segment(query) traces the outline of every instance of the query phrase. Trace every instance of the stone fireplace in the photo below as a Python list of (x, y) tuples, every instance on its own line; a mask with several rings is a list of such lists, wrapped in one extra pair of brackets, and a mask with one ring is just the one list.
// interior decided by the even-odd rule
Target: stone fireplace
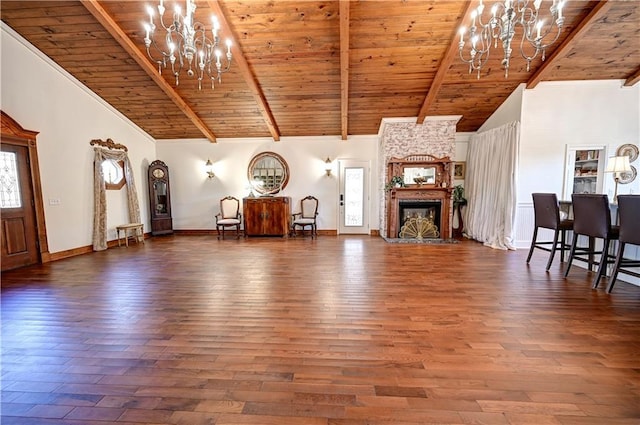
[[(389, 165), (392, 160), (409, 156), (420, 156), (429, 155), (427, 162), (436, 159), (448, 159), (454, 157), (456, 142), (456, 126), (461, 117), (458, 115), (452, 116), (427, 116), (422, 124), (418, 124), (415, 118), (383, 118), (381, 126), (378, 152), (379, 188), (380, 192), (379, 201), (380, 220), (379, 229), (381, 236), (392, 238), (397, 237), (388, 233), (390, 225), (389, 220), (391, 214), (389, 201), (390, 197), (410, 200), (411, 198), (407, 193), (414, 189), (420, 190), (420, 196), (414, 199), (440, 200), (442, 202), (441, 221), (446, 220), (443, 227), (449, 227), (452, 220), (450, 216), (452, 209), (452, 204), (448, 202), (451, 197), (451, 177), (447, 182), (449, 187), (443, 188), (436, 188), (428, 175), (423, 184), (419, 186), (412, 180), (413, 175), (407, 176), (410, 184), (407, 188), (387, 191), (383, 188), (389, 181)], [(452, 231), (448, 230), (439, 237), (444, 238), (450, 237)], [(398, 212), (393, 216), (398, 220)], [(397, 228), (397, 223), (392, 227)], [(445, 236), (447, 231), (449, 236)]]

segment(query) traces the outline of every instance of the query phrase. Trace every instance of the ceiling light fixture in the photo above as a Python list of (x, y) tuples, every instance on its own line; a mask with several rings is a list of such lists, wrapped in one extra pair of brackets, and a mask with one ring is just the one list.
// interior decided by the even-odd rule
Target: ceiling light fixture
[[(512, 43), (518, 25), (522, 27), (522, 34), (520, 42), (520, 53), (527, 62), (527, 71), (529, 71), (531, 61), (541, 53), (541, 57), (544, 62), (546, 48), (556, 42), (560, 34), (564, 23), (562, 12), (565, 0), (554, 0), (549, 9), (550, 16), (545, 19), (539, 15), (542, 0), (533, 1), (533, 8), (529, 4), (529, 0), (507, 0), (494, 3), (491, 9), (491, 18), (483, 17), (484, 6), (481, 0), (478, 6), (471, 14), (471, 24), (469, 28), (469, 35), (466, 41), (464, 37), (467, 30), (464, 26), (460, 30), (459, 53), (462, 61), (469, 64), (469, 73), (477, 69), (479, 80), (481, 70), (487, 61), (492, 43), (494, 48), (498, 48), (498, 40), (501, 41), (504, 53), (502, 64), (505, 70), (505, 78), (508, 77), (509, 66), (512, 53)], [(465, 44), (470, 44), (468, 60), (464, 55)]]
[[(176, 3), (170, 26), (165, 25), (163, 0), (159, 0), (157, 8), (159, 16), (159, 23), (166, 32), (164, 36), (165, 47), (161, 48), (155, 41), (154, 9), (148, 5), (149, 22), (144, 24), (146, 35), (144, 40), (148, 56), (157, 63), (159, 73), (170, 65), (172, 73), (175, 77), (177, 87), (179, 83), (179, 75), (183, 67), (188, 67), (186, 72), (189, 77), (198, 77), (198, 88), (202, 89), (202, 80), (206, 74), (210, 79), (212, 90), (216, 79), (220, 84), (222, 74), (229, 71), (232, 59), (230, 38), (226, 40), (227, 51), (223, 66), (222, 52), (218, 47), (220, 39), (218, 34), (220, 26), (216, 16), (212, 16), (212, 27), (208, 37), (205, 25), (199, 22), (193, 22), (196, 8), (195, 0), (186, 0), (186, 13), (183, 17), (180, 7)], [(162, 58), (158, 59), (151, 53), (151, 45)]]

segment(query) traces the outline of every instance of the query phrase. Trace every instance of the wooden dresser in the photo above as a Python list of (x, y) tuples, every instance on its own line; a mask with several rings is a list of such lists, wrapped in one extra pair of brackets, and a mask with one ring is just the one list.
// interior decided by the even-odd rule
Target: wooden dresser
[(246, 236), (286, 236), (289, 234), (291, 211), (291, 197), (259, 197), (257, 198), (243, 198), (243, 205), (244, 229)]

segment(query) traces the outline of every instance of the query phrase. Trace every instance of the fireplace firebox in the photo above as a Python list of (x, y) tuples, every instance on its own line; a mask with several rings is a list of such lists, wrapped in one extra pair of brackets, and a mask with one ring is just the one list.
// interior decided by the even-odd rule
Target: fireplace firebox
[[(425, 233), (421, 234), (420, 237), (433, 238), (439, 236), (439, 228), (441, 221), (440, 217), (441, 213), (441, 200), (401, 200), (399, 203), (399, 212), (398, 216), (399, 220), (398, 227), (398, 235), (390, 235), (393, 237), (404, 237), (401, 232), (404, 226), (417, 219), (421, 219), (426, 220), (432, 224), (436, 232)], [(428, 230), (423, 224), (422, 227)]]

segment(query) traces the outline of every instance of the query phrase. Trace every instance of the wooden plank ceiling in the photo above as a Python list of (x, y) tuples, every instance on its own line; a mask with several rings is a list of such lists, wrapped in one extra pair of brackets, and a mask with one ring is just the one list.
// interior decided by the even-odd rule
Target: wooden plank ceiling
[(222, 22), (222, 36), (234, 39), (232, 70), (222, 76), (222, 83), (212, 90), (206, 83), (200, 91), (196, 81), (181, 75), (179, 86), (167, 69), (159, 77), (155, 64), (145, 56), (143, 23), (147, 18), (145, 1), (3, 1), (0, 10), (1, 20), (156, 139), (270, 137), (276, 140), (289, 136), (350, 135), (376, 134), (384, 117), (417, 117), (419, 123), (429, 116), (462, 115), (457, 131), (476, 131), (521, 82), (533, 87), (541, 81), (623, 79), (629, 86), (640, 80), (640, 1), (567, 1), (565, 8), (565, 29), (556, 43), (546, 53), (547, 61), (535, 60), (527, 72), (525, 61), (514, 51), (508, 79), (504, 75), (497, 50), (479, 78), (457, 57), (458, 28), (476, 2), (399, 0), (375, 1), (294, 1), (269, 0), (231, 1), (197, 1), (196, 19), (207, 23), (214, 12)]

